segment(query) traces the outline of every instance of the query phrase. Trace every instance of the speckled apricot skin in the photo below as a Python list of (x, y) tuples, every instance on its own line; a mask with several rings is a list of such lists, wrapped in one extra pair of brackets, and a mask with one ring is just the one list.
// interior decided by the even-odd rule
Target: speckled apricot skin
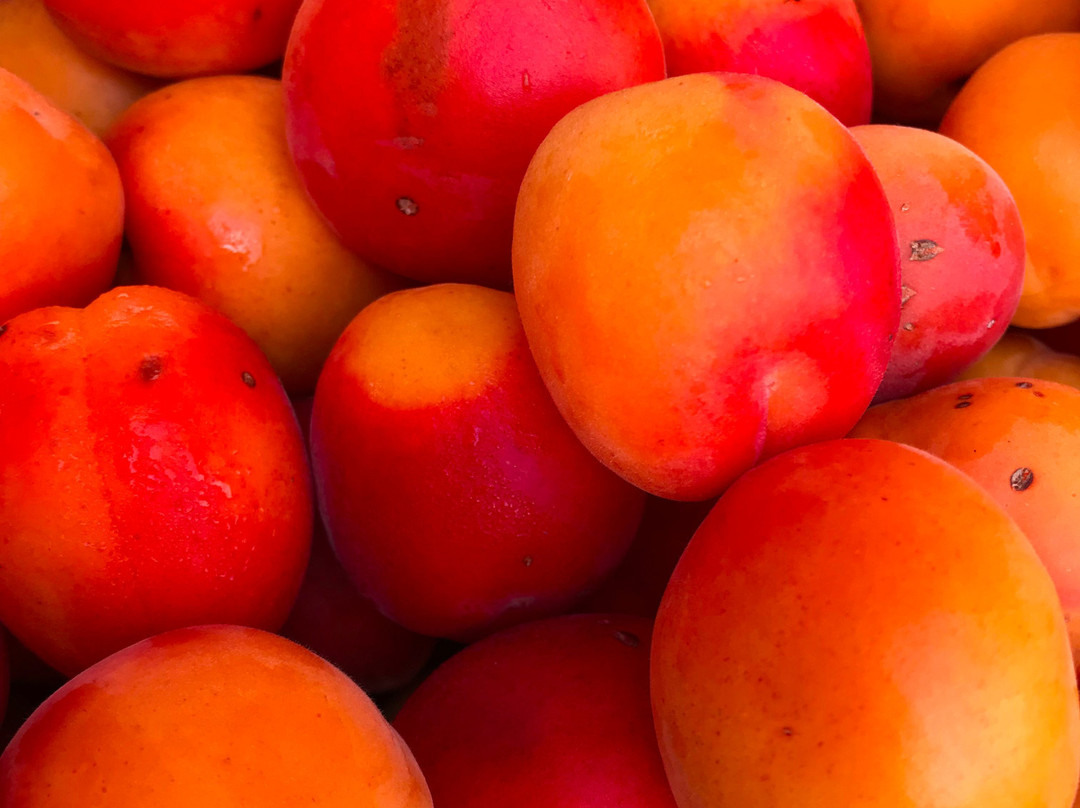
[(0, 757), (0, 803), (10, 808), (133, 808), (150, 804), (164, 808), (199, 805), (225, 807), (314, 804), (337, 808), (431, 808), (430, 796), (411, 753), (359, 687), (333, 666), (295, 643), (257, 629), (215, 625), (175, 630), (141, 641), (108, 657), (66, 683), (32, 714)]
[(668, 76), (715, 71), (758, 74), (776, 79), (811, 96), (849, 127), (870, 122), (872, 89), (870, 53), (853, 0), (648, 0), (663, 39)]
[(1021, 0), (1004, 0), (988, 3), (977, 0), (855, 0), (869, 43), (873, 65), (875, 118), (881, 122), (935, 128), (951, 101), (967, 78), (998, 51), (1010, 43), (1027, 36), (1048, 32), (1080, 29), (1080, 7), (1072, 0), (1056, 0), (1035, 4)]
[(0, 68), (0, 226), (0, 324), (21, 313), (46, 305), (84, 305), (107, 289), (115, 273), (121, 244), (124, 212), (123, 192), (115, 163), (103, 143), (84, 126), (20, 78)]
[(510, 288), (511, 237), (515, 198), (529, 159), (552, 125), (579, 103), (613, 90), (665, 77), (661, 39), (644, 0), (586, 0), (554, 4), (545, 0), (306, 0), (296, 20), (284, 65), (289, 143), (311, 197), (348, 246), (376, 265), (425, 283), (455, 281)]
[(404, 286), (404, 280), (364, 263), (343, 246), (309, 200), (292, 163), (285, 140), (283, 92), (279, 81), (261, 76), (215, 76), (174, 83), (137, 102), (118, 122), (107, 140), (123, 179), (126, 202), (126, 238), (132, 249), (136, 281), (171, 288), (202, 299), (241, 326), (266, 354), (291, 395), (311, 395), (321, 367), (338, 336), (362, 307), (385, 292)]
[(976, 483), (937, 457), (889, 441), (837, 440), (794, 449), (751, 470), (726, 492), (690, 542), (664, 595), (654, 628), (651, 676), (653, 706), (661, 751), (679, 808), (761, 808), (779, 805), (954, 808), (1068, 808), (1076, 791), (1080, 762), (1080, 705), (1065, 624), (1050, 577), (1019, 528)]
[(852, 128), (852, 133), (866, 153), (883, 184), (895, 218), (901, 252), (901, 326), (892, 347), (890, 361), (875, 397), (877, 402), (903, 397), (952, 381), (960, 371), (986, 352), (1003, 334), (1018, 305), (1025, 268), (1024, 232), (1016, 204), (1004, 182), (983, 160), (959, 143), (936, 133), (910, 127), (875, 125)]
[(561, 418), (544, 387), (528, 349), (512, 294), (466, 284), (442, 284), (390, 293), (365, 308), (339, 338), (318, 382), (312, 416), (312, 454), (321, 511), (335, 552), (354, 584), (390, 618), (418, 633), (467, 641), (510, 624), (563, 611), (601, 581), (626, 552), (640, 520), (645, 495), (613, 474), (587, 452)]
[(206, 622), (236, 623), (277, 630), (286, 618), (300, 584), (309, 551), (313, 514), (310, 473), (295, 416), (269, 364), (249, 338), (227, 319), (187, 295), (152, 287), (124, 287), (107, 292), (84, 309), (40, 308), (7, 322), (0, 344), (0, 619), (30, 650), (69, 676), (128, 644), (168, 629)]
[(1074, 654), (1080, 660), (1080, 390), (1055, 382), (1014, 377), (973, 379), (945, 385), (910, 398), (872, 407), (850, 434), (855, 437), (886, 439), (914, 446), (942, 458), (978, 482), (1019, 525), (1036, 550), (1054, 582), (1069, 628)]
[(264, 66), (282, 57), (293, 21), (302, 0), (170, 0), (161, 4), (138, 0), (45, 0), (45, 5), (63, 30), (81, 47), (98, 58), (137, 73), (166, 78), (177, 78), (207, 74), (242, 73)]
[(435, 804), (445, 808), (584, 806), (625, 806), (629, 808), (676, 808), (658, 754), (649, 706), (648, 673), (651, 620), (621, 615), (571, 615), (536, 621), (499, 632), (464, 649), (431, 674), (408, 699), (393, 721), (425, 773)]
[(131, 103), (158, 86), (158, 82), (123, 70), (90, 55), (76, 45), (58, 27), (45, 8), (42, 0), (3, 0), (0, 4), (0, 66), (25, 80), (59, 107), (78, 119), (99, 137), (103, 137), (110, 125)]
[(1007, 184), (1017, 203), (1025, 230), (1028, 261), (1021, 298), (1013, 322), (1017, 326), (1044, 328), (1065, 324), (1080, 317), (1080, 232), (1075, 223), (1080, 211), (1080, 32), (1032, 36), (1012, 43), (981, 65), (954, 100), (941, 123), (940, 132), (966, 146), (988, 162)]
[(649, 493), (672, 499), (706, 499), (716, 495), (755, 462), (792, 446), (845, 434), (867, 407), (883, 377), (899, 314), (899, 262), (894, 221), (879, 179), (846, 127), (803, 94), (767, 78), (732, 74), (694, 74), (620, 91), (582, 105), (555, 126), (531, 162), (519, 195), (514, 240), (514, 287), (530, 347), (557, 407), (581, 440), (604, 464)]

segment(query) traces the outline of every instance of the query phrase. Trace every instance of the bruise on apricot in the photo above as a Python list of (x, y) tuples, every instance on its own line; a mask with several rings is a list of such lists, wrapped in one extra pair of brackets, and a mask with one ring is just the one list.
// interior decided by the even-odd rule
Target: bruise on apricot
[(1015, 470), (1010, 477), (1010, 483), (1011, 487), (1014, 491), (1021, 492), (1026, 490), (1034, 483), (1034, 473), (1030, 468), (1022, 467)]
[(243, 371), (241, 375), (242, 381), (250, 388), (254, 388), (256, 385), (256, 381), (254, 377), (251, 373), (247, 371)]

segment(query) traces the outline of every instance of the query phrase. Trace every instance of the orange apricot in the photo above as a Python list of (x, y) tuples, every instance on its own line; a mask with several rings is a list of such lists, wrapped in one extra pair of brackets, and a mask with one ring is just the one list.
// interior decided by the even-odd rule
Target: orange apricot
[(872, 407), (850, 434), (855, 437), (886, 439), (914, 446), (942, 458), (981, 484), (1027, 535), (1053, 579), (1067, 620), (1074, 653), (1080, 663), (1080, 390), (1052, 382), (1015, 378), (980, 378), (945, 385), (910, 398)]
[(976, 0), (855, 0), (868, 38), (873, 63), (875, 112), (882, 122), (935, 127), (952, 99), (968, 77), (993, 54), (1013, 41), (1033, 34), (1080, 29), (1080, 6), (1073, 0), (1045, 0), (1036, 4), (1025, 0), (999, 0), (995, 3)]
[(1080, 32), (1027, 37), (1006, 47), (980, 67), (951, 104), (939, 131), (963, 144), (984, 159), (998, 172), (1013, 194), (1022, 217), (1027, 243), (1027, 265), (1019, 307), (1012, 321), (1015, 325), (1039, 328), (1056, 326), (1080, 318), (1080, 228), (1075, 227), (1080, 211)]
[(554, 126), (530, 164), (518, 198), (513, 250), (515, 291), (530, 348), (555, 402), (575, 433), (601, 462), (647, 492), (672, 499), (709, 499), (760, 459), (804, 442), (842, 436), (858, 420), (882, 380), (899, 314), (899, 260), (893, 216), (874, 169), (846, 127), (805, 94), (760, 76), (710, 73), (672, 78), (612, 93), (581, 105)]
[(279, 80), (253, 76), (221, 76), (187, 80), (165, 87), (138, 102), (119, 120), (108, 141), (119, 167), (127, 199), (126, 232), (138, 281), (171, 288), (200, 298), (241, 326), (265, 352), (290, 394), (312, 393), (321, 366), (338, 336), (362, 307), (385, 292), (403, 285), (396, 277), (366, 264), (343, 246), (309, 200), (289, 156), (284, 127), (284, 98)]
[(116, 118), (134, 101), (157, 87), (159, 82), (129, 72), (96, 58), (79, 47), (61, 31), (40, 0), (1, 0), (0, 5), (0, 67), (18, 75), (60, 107), (78, 119), (99, 137), (103, 136)]
[(0, 324), (18, 314), (46, 305), (84, 305), (107, 289), (116, 271), (123, 227), (123, 191), (115, 163), (100, 140), (68, 113), (64, 112), (26, 82), (6, 70), (0, 69), (0, 216)]
[(1067, 353), (1056, 351), (1030, 334), (1010, 329), (987, 354), (958, 376), (958, 380), (992, 377), (1025, 377), (1055, 382), (1080, 388), (1080, 357)]
[(947, 463), (916, 449), (881, 440), (835, 440), (799, 448), (764, 462), (730, 487), (693, 537), (664, 595), (654, 628), (651, 676), (653, 706), (662, 756), (680, 808), (763, 808), (781, 805), (948, 808), (1066, 808), (1072, 803), (1080, 772), (1080, 707), (1064, 619), (1051, 579), (1021, 530), (979, 485)]
[(288, 640), (260, 630), (230, 626), (205, 626), (171, 631), (134, 644), (114, 654), (67, 682), (31, 715), (0, 757), (0, 803), (7, 808), (133, 808), (150, 805), (162, 808), (320, 805), (332, 808), (430, 808), (431, 800), (424, 779), (407, 747), (360, 688), (329, 663)]

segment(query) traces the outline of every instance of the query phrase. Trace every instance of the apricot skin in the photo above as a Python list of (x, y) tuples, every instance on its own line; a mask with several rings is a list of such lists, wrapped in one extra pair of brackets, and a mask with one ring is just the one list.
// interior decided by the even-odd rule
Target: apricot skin
[(792, 450), (749, 471), (725, 493), (689, 544), (664, 595), (654, 630), (651, 683), (660, 748), (679, 808), (762, 808), (779, 805), (952, 808), (1068, 808), (1080, 775), (1080, 708), (1065, 623), (1051, 579), (1021, 530), (977, 484), (945, 462), (916, 449), (885, 441), (836, 440)]

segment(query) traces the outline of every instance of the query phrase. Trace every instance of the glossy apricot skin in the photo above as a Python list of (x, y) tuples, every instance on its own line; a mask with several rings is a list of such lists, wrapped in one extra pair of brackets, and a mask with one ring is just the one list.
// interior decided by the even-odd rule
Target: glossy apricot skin
[(648, 0), (662, 37), (669, 76), (715, 71), (758, 74), (778, 80), (816, 99), (847, 126), (854, 126), (870, 122), (872, 87), (870, 54), (854, 0), (727, 0)]
[(412, 755), (363, 691), (329, 663), (288, 640), (257, 629), (217, 625), (174, 630), (136, 643), (106, 658), (65, 684), (32, 714), (0, 758), (0, 803), (11, 808), (35, 808), (39, 806), (132, 808), (151, 804), (165, 808), (196, 805), (235, 806), (314, 804), (355, 808), (431, 808), (430, 796)]
[(1051, 579), (1019, 528), (979, 485), (940, 459), (889, 441), (837, 440), (794, 449), (751, 470), (726, 492), (694, 536), (674, 573), (655, 622), (651, 668), (652, 701), (661, 753), (680, 808), (818, 805), (1065, 808), (1071, 804), (1080, 772), (1080, 705), (1064, 621)]
[(880, 122), (935, 128), (951, 101), (968, 77), (997, 52), (1016, 40), (1035, 34), (1080, 29), (1080, 7), (1072, 0), (1051, 0), (1036, 4), (1020, 0), (1003, 0), (989, 4), (978, 0), (855, 0), (869, 43), (873, 63), (875, 115)]
[(127, 287), (110, 291), (84, 309), (43, 308), (10, 320), (0, 338), (0, 518), (0, 619), (32, 652), (69, 677), (129, 643), (172, 628), (207, 622), (228, 622), (275, 630), (284, 622), (299, 588), (309, 552), (313, 514), (310, 472), (296, 420), (270, 365), (249, 338), (227, 319), (187, 295), (152, 287)]
[(318, 382), (312, 417), (312, 453), (321, 510), (334, 550), (354, 584), (391, 619), (420, 634), (468, 641), (510, 624), (563, 611), (599, 582), (625, 554), (640, 520), (645, 496), (591, 458), (560, 417), (542, 383), (528, 349), (511, 294), (468, 284), (442, 284), (388, 294), (362, 311), (338, 341)]
[(284, 134), (284, 102), (280, 81), (258, 76), (215, 76), (174, 83), (141, 100), (121, 118), (108, 140), (123, 179), (127, 203), (126, 236), (132, 248), (137, 282), (168, 287), (200, 298), (244, 328), (266, 354), (291, 395), (310, 394), (332, 345), (357, 312), (377, 296), (404, 285), (400, 279), (364, 263), (342, 245), (307, 197), (290, 157)]
[(1069, 353), (1057, 351), (1030, 334), (1010, 329), (987, 354), (959, 375), (958, 380), (994, 377), (1024, 377), (1049, 381), (1080, 388), (1080, 357)]
[(500, 632), (465, 648), (432, 673), (409, 698), (394, 719), (394, 727), (408, 743), (426, 777), (435, 803), (443, 808), (486, 808), (499, 805), (520, 808), (623, 806), (627, 808), (676, 808), (658, 754), (649, 706), (648, 675), (651, 620), (621, 615), (570, 615), (537, 621)]
[(150, 3), (139, 0), (44, 0), (46, 6), (62, 29), (81, 47), (97, 57), (127, 70), (156, 77), (177, 78), (206, 74), (241, 73), (259, 68), (281, 58), (301, 0), (173, 0), (163, 3)]
[(1008, 185), (1019, 207), (1026, 235), (1028, 262), (1021, 299), (1012, 323), (1019, 326), (1041, 328), (1061, 325), (1080, 318), (1080, 232), (1075, 226), (1080, 204), (1080, 32), (1029, 37), (1009, 45), (982, 65), (954, 100), (941, 124), (940, 132), (960, 142), (987, 161)]
[(1069, 628), (1074, 655), (1080, 660), (1080, 500), (1077, 482), (1080, 478), (1080, 389), (1042, 380), (1004, 377), (966, 380), (936, 388), (908, 399), (872, 407), (852, 432), (852, 436), (890, 440), (914, 446), (942, 458), (982, 485), (1023, 530), (1053, 579)]
[(851, 132), (866, 153), (883, 184), (895, 218), (901, 250), (901, 327), (893, 344), (889, 365), (875, 398), (878, 402), (903, 397), (952, 381), (958, 373), (990, 349), (1006, 329), (1019, 301), (1025, 266), (1024, 231), (1016, 204), (1004, 181), (983, 160), (963, 146), (939, 134), (916, 128), (886, 125), (854, 127)]
[(712, 498), (758, 460), (798, 444), (844, 435), (863, 413), (883, 377), (899, 314), (899, 257), (892, 214), (873, 168), (846, 128), (807, 96), (768, 78), (733, 74), (696, 74), (636, 87), (587, 102), (558, 123), (536, 153), (522, 186), (515, 219), (514, 280), (522, 321), (541, 374), (563, 416), (594, 455), (633, 484), (661, 497), (687, 500)]
[(668, 581), (681, 555), (692, 536), (715, 503), (713, 499), (697, 502), (680, 502), (649, 496), (646, 501), (640, 526), (629, 549), (618, 566), (574, 611), (601, 612), (636, 615), (654, 619)]
[(620, 88), (665, 77), (660, 35), (644, 0), (589, 0), (555, 4), (542, 0), (372, 0), (305, 0), (291, 35), (283, 72), (287, 102), (289, 143), (309, 193), (347, 245), (373, 264), (426, 283), (455, 281), (509, 288), (512, 223), (516, 193), (531, 156), (552, 125), (581, 102)]
[(48, 305), (85, 305), (108, 287), (116, 270), (122, 235), (124, 210), (123, 193), (116, 166), (104, 144), (85, 127), (20, 78), (0, 68), (0, 218), (0, 323), (31, 309)]
[(123, 70), (88, 54), (61, 31), (45, 8), (42, 0), (1, 0), (0, 5), (0, 66), (25, 80), (59, 107), (78, 119), (98, 137), (102, 137), (113, 122), (131, 103), (158, 86), (159, 82)]

